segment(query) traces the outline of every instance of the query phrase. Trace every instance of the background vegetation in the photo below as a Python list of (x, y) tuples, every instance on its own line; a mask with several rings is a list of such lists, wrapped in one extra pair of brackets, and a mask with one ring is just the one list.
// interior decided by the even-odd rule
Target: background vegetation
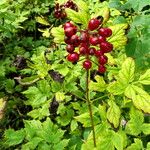
[[(53, 16), (54, 12), (55, 2), (51, 0), (2, 0), (0, 2), (0, 149), (17, 149), (30, 150), (34, 149), (41, 150), (61, 150), (65, 149), (72, 150), (90, 150), (94, 149), (101, 150), (124, 150), (150, 150), (150, 98), (149, 94), (150, 90), (150, 44), (149, 40), (150, 34), (150, 5), (149, 0), (121, 0), (110, 0), (106, 1), (92, 0), (85, 1), (77, 0), (74, 1), (79, 8), (79, 12), (74, 12), (70, 10), (66, 10), (68, 18), (62, 19), (58, 19)], [(106, 26), (110, 26), (113, 31), (113, 36), (108, 40), (113, 43), (114, 49), (112, 53), (108, 54), (109, 61), (107, 67), (107, 72), (103, 75), (98, 73), (95, 65), (91, 71), (90, 93), (96, 133), (97, 148), (93, 147), (90, 119), (87, 105), (85, 101), (85, 71), (82, 67), (81, 62), (75, 65), (72, 64), (66, 60), (65, 42), (63, 43), (64, 34), (62, 31), (62, 25), (70, 19), (79, 26), (78, 22), (85, 26), (89, 18), (100, 15), (107, 19)], [(62, 4), (66, 1), (60, 0), (58, 2)], [(85, 20), (84, 14), (88, 16)]]

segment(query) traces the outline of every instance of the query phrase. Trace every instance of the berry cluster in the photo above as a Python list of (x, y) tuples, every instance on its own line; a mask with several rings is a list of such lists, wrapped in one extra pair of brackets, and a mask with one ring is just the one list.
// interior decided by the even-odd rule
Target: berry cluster
[(65, 8), (69, 8), (74, 10), (77, 11), (78, 11), (77, 5), (71, 0), (68, 0), (65, 4), (59, 5), (59, 3), (56, 3), (54, 10), (54, 14), (55, 18), (60, 19), (66, 18), (66, 15)]
[[(105, 64), (107, 63), (108, 59), (105, 53), (111, 52), (113, 49), (113, 45), (107, 41), (107, 38), (111, 36), (112, 35), (112, 31), (110, 28), (102, 27), (102, 21), (96, 18), (94, 18), (90, 20), (88, 24), (88, 28), (85, 30), (77, 30), (77, 26), (76, 26), (70, 22), (66, 22), (63, 27), (64, 28), (65, 38), (64, 40), (66, 44), (67, 44), (66, 49), (69, 54), (67, 56), (67, 60), (73, 63), (75, 63), (79, 60), (79, 56), (85, 56), (85, 59), (83, 63), (83, 68), (85, 68), (87, 70), (91, 68), (92, 66), (91, 56), (95, 56), (98, 60), (98, 70), (100, 73), (104, 73), (106, 70)], [(75, 52), (75, 48), (78, 47), (79, 47), (79, 51), (77, 52)]]

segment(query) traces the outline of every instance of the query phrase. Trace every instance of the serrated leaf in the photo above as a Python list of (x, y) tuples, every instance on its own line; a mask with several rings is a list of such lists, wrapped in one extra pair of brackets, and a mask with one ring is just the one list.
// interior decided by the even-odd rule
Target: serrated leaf
[(146, 74), (141, 75), (138, 82), (140, 82), (142, 84), (146, 85), (150, 85), (150, 69), (149, 69), (144, 73)]
[(143, 148), (143, 144), (141, 140), (139, 139), (134, 139), (134, 143), (133, 143), (129, 146), (128, 146), (126, 150), (142, 150)]
[(42, 108), (34, 109), (27, 114), (27, 115), (33, 117), (31, 118), (37, 119), (38, 118), (40, 120), (44, 118), (45, 117), (50, 115), (49, 110), (49, 101), (48, 101), (43, 105), (40, 107)]
[(22, 150), (25, 150), (36, 149), (36, 148), (41, 141), (43, 141), (43, 139), (38, 137), (35, 137), (33, 138), (28, 142), (27, 143), (22, 145)]
[(131, 98), (135, 107), (145, 112), (146, 113), (150, 113), (150, 95), (145, 91), (141, 88), (140, 88), (137, 86), (133, 85), (129, 85), (125, 92), (125, 95), (130, 98)]
[(6, 140), (6, 145), (11, 146), (18, 145), (19, 144), (24, 140), (25, 136), (25, 131), (23, 129), (16, 131), (12, 130), (14, 129), (9, 129), (7, 130), (6, 130), (4, 135)]
[(95, 75), (95, 78), (96, 82), (90, 81), (89, 87), (90, 86), (89, 88), (94, 91), (96, 91), (103, 92), (106, 88), (106, 84), (103, 78), (103, 77), (97, 75), (96, 77)]
[(59, 44), (64, 42), (64, 30), (61, 26), (59, 27), (55, 27), (51, 29), (51, 34), (52, 34), (54, 38), (54, 42)]
[(126, 84), (127, 84), (133, 81), (134, 79), (135, 65), (134, 60), (132, 58), (128, 58), (123, 62), (121, 70), (119, 72), (119, 80), (120, 80)]
[(108, 92), (112, 93), (114, 95), (119, 95), (123, 93), (126, 87), (124, 84), (123, 86), (121, 82), (114, 81), (116, 82), (114, 82), (110, 83), (107, 88)]
[(134, 108), (132, 108), (130, 112), (130, 119), (131, 117), (130, 121), (128, 121), (126, 125), (126, 129), (125, 129), (128, 134), (136, 136), (140, 134), (142, 131), (142, 127), (144, 119), (143, 113), (138, 110)]
[(77, 12), (71, 9), (68, 8), (66, 9), (65, 10), (67, 14), (67, 17), (73, 21), (73, 22), (81, 24), (85, 27), (87, 27), (88, 22), (89, 18), (89, 16), (87, 12), (85, 11), (81, 11)]
[(40, 18), (39, 16), (35, 18), (37, 22), (43, 25), (50, 25), (48, 21), (46, 21), (44, 17), (41, 16)]
[(27, 90), (22, 93), (25, 94), (28, 99), (25, 103), (27, 104), (25, 105), (30, 105), (34, 108), (39, 107), (46, 102), (48, 97), (49, 97), (51, 89), (49, 83), (45, 80), (40, 80), (42, 81), (38, 81), (38, 87), (34, 86), (30, 86)]
[(121, 69), (118, 74), (117, 81), (115, 81), (109, 84), (107, 88), (107, 90), (111, 93), (115, 95), (119, 95), (125, 92), (126, 90), (126, 89), (130, 83), (134, 80), (135, 64), (133, 59), (131, 58), (127, 58), (123, 63)]
[(113, 44), (115, 50), (116, 49), (120, 49), (124, 46), (125, 46), (127, 41), (127, 37), (125, 35), (125, 29), (127, 29), (128, 25), (126, 24), (117, 24), (113, 26), (108, 27), (111, 29), (112, 29), (112, 33), (113, 33), (111, 37), (108, 38), (108, 41)]
[(109, 107), (110, 106), (108, 109), (107, 114), (107, 119), (108, 119), (110, 123), (112, 123), (115, 128), (117, 128), (119, 125), (121, 112), (119, 108), (114, 101), (111, 100), (109, 103)]

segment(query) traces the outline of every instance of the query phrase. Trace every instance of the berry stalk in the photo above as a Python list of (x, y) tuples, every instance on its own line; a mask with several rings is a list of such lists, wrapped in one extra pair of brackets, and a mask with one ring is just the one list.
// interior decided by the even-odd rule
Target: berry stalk
[(90, 74), (90, 70), (87, 70), (86, 81), (86, 98), (88, 106), (89, 112), (91, 123), (92, 130), (93, 134), (93, 142), (95, 148), (96, 146), (96, 139), (95, 134), (94, 121), (93, 116), (92, 107), (90, 99), (90, 92), (89, 88)]

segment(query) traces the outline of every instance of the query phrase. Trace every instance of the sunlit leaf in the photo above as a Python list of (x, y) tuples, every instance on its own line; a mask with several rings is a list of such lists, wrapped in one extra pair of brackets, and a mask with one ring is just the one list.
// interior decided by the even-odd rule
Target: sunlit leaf
[(108, 27), (112, 29), (112, 33), (113, 33), (111, 37), (109, 38), (108, 39), (109, 42), (113, 44), (115, 50), (116, 49), (121, 49), (124, 45), (125, 47), (125, 45), (127, 41), (127, 37), (125, 35), (125, 29), (127, 29), (128, 25), (126, 24), (117, 24), (113, 26)]

